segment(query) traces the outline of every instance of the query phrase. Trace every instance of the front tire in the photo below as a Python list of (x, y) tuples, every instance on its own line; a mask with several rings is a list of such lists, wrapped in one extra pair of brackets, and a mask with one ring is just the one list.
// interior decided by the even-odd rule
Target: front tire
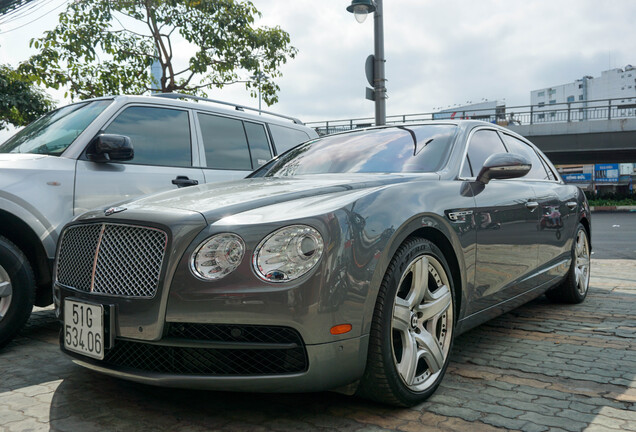
[(31, 267), (27, 259), (20, 249), (6, 238), (0, 236), (0, 349), (10, 342), (27, 321), (32, 311), (35, 295), (35, 278)]
[(441, 251), (430, 241), (419, 238), (411, 238), (401, 245), (391, 262), (381, 285), (376, 303), (371, 329), (367, 365), (358, 393), (363, 396), (380, 402), (400, 406), (412, 406), (428, 398), (438, 387), (448, 366), (454, 331), (454, 291), (448, 265)]
[(572, 248), (572, 263), (566, 279), (558, 286), (550, 291), (546, 292), (546, 296), (553, 301), (562, 303), (577, 304), (583, 302), (588, 292), (590, 276), (590, 253), (589, 240), (587, 231), (583, 225), (579, 223), (576, 233)]

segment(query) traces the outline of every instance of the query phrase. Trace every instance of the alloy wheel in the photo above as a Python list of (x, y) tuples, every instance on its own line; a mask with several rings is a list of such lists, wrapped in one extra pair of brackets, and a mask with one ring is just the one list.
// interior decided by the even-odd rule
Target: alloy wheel
[(392, 319), (392, 338), (393, 356), (396, 368), (402, 380), (410, 390), (418, 392), (424, 391), (434, 384), (444, 365), (449, 354), (453, 328), (453, 299), (448, 278), (443, 266), (437, 259), (429, 255), (421, 255), (412, 260), (401, 277), (396, 295)]
[(8, 274), (4, 268), (0, 264), (0, 321), (2, 321), (10, 307), (12, 298), (12, 287), (10, 278)]
[(579, 230), (577, 236), (575, 248), (575, 268), (576, 286), (580, 295), (585, 295), (589, 285), (590, 271), (589, 273), (590, 265), (590, 260), (589, 245), (586, 233), (582, 230)]

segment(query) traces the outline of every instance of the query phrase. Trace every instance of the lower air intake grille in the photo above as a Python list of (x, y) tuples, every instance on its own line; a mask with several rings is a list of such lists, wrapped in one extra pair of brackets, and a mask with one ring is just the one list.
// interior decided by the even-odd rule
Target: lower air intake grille
[(147, 372), (192, 375), (228, 376), (237, 375), (271, 375), (304, 372), (307, 368), (307, 358), (304, 347), (298, 346), (282, 349), (199, 348), (153, 345), (136, 342), (117, 340), (114, 347), (106, 353), (104, 362), (114, 366), (124, 367)]

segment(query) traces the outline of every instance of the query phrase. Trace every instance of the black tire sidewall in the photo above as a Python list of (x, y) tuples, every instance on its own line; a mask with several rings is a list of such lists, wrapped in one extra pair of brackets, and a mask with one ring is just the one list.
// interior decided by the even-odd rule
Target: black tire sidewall
[(23, 253), (12, 243), (3, 237), (0, 237), (0, 264), (8, 274), (11, 281), (12, 289), (12, 297), (10, 306), (5, 316), (0, 322), (0, 348), (4, 347), (17, 333), (21, 329), (28, 319), (33, 308), (35, 293), (35, 283), (32, 269)]
[[(385, 366), (385, 375), (394, 394), (404, 405), (413, 405), (422, 401), (434, 393), (444, 376), (448, 365), (453, 344), (456, 316), (454, 287), (449, 267), (443, 254), (432, 242), (424, 239), (416, 239), (410, 242), (405, 243), (406, 248), (399, 250), (395, 258), (395, 266), (392, 272), (388, 275), (385, 307), (381, 316), (383, 362)], [(421, 255), (431, 255), (441, 263), (447, 276), (453, 301), (453, 327), (451, 337), (451, 344), (449, 348), (449, 352), (441, 371), (435, 382), (427, 389), (421, 392), (416, 392), (408, 388), (404, 383), (397, 370), (394, 360), (392, 342), (392, 313), (399, 283), (404, 272), (413, 260)]]

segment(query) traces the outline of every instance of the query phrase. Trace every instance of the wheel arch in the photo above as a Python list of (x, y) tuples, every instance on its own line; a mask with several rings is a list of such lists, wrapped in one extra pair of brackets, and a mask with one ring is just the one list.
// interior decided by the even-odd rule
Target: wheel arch
[[(375, 287), (364, 308), (364, 316), (372, 316), (376, 304), (379, 287), (389, 267), (390, 263), (400, 246), (411, 237), (420, 237), (431, 241), (440, 249), (449, 265), (455, 291), (456, 310), (455, 317), (458, 322), (463, 316), (462, 306), (466, 304), (468, 281), (466, 259), (471, 260), (473, 258), (464, 256), (465, 251), (462, 247), (460, 241), (452, 227), (441, 216), (434, 214), (421, 214), (406, 221), (394, 234), (389, 242), (385, 247), (385, 250), (372, 278), (372, 286)], [(370, 330), (371, 320), (365, 320), (362, 330), (362, 334), (367, 334)]]
[(28, 259), (35, 274), (36, 284), (36, 300), (35, 304), (39, 306), (45, 306), (52, 303), (51, 292), (51, 285), (52, 277), (50, 265), (45, 249), (39, 238), (30, 226), (18, 217), (11, 213), (0, 209), (0, 235), (4, 236), (18, 247)]
[(588, 238), (588, 242), (590, 250), (591, 251), (592, 250), (591, 233), (591, 225), (589, 220), (587, 217), (583, 216), (580, 220), (579, 222), (585, 227)]
[(428, 227), (424, 227), (415, 231), (407, 238), (414, 237), (423, 238), (432, 242), (441, 250), (448, 264), (455, 292), (456, 310), (456, 320), (462, 305), (462, 298), (464, 291), (462, 279), (462, 273), (455, 249), (449, 239), (440, 231), (434, 228)]

